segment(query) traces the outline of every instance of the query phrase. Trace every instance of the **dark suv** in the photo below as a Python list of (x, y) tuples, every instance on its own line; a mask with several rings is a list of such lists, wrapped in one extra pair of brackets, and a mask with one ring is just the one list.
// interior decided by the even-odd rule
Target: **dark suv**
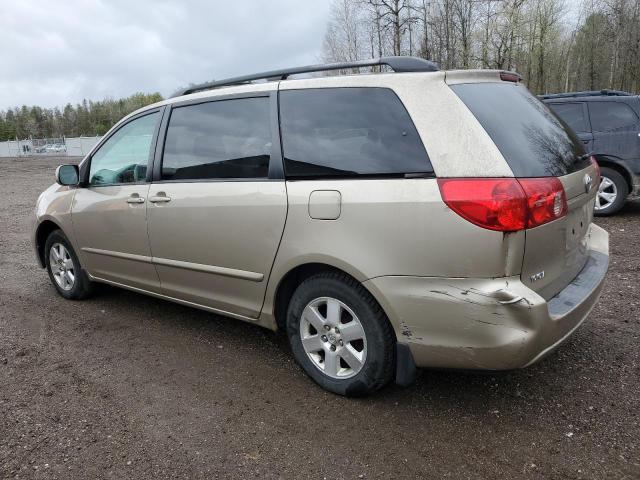
[(545, 95), (540, 97), (554, 112), (572, 128), (583, 143), (587, 151), (594, 154), (601, 168), (602, 178), (595, 206), (596, 215), (611, 215), (620, 210), (629, 194), (636, 195), (640, 192), (640, 97), (626, 92), (610, 90), (575, 92)]

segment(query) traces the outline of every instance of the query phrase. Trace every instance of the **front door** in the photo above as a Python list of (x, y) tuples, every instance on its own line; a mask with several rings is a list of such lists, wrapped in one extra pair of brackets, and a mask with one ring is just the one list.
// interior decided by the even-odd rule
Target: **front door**
[(72, 209), (72, 221), (83, 264), (91, 275), (100, 279), (155, 292), (159, 291), (159, 282), (156, 270), (152, 262), (147, 232), (146, 212), (149, 183), (145, 180), (150, 160), (160, 113), (156, 111), (129, 121), (112, 134), (90, 158), (88, 185), (77, 190)]
[(148, 220), (150, 242), (163, 293), (169, 296), (222, 311), (257, 318), (263, 303), (266, 285), (284, 227), (287, 208), (287, 200), (284, 180), (274, 178), (270, 173), (271, 158), (278, 160), (273, 152), (271, 109), (274, 105), (268, 96), (246, 97), (173, 107), (167, 129), (162, 162), (149, 191)]

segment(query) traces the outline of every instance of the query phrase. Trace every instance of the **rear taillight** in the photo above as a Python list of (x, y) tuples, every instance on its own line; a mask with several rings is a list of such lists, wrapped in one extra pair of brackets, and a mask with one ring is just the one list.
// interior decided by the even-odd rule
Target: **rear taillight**
[(438, 183), (443, 199), (448, 206), (462, 217), (475, 224), (484, 228), (500, 231), (516, 231), (526, 228), (526, 200), (522, 188), (516, 179), (471, 178), (467, 179), (438, 179)]
[(599, 185), (600, 183), (601, 175), (600, 168), (595, 157), (594, 156), (590, 156), (590, 160), (596, 171), (597, 177), (595, 180), (595, 185)]
[(470, 222), (487, 229), (506, 232), (516, 231), (535, 227), (562, 217), (567, 214), (567, 205), (565, 193), (561, 183), (557, 178), (529, 178), (525, 179), (505, 178), (472, 178), (438, 179), (438, 183), (444, 202), (455, 212)]
[(568, 208), (565, 192), (561, 182), (556, 178), (535, 178), (519, 179), (518, 181), (523, 188), (527, 199), (527, 209), (528, 213), (527, 224), (527, 228), (532, 228), (544, 224), (562, 217), (566, 215)]

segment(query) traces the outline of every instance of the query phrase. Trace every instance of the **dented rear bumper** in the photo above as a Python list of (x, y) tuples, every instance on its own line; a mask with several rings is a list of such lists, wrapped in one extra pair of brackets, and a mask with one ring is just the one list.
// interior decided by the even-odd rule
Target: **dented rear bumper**
[(378, 299), (390, 318), (400, 343), (408, 346), (417, 367), (452, 368), (502, 370), (528, 366), (551, 352), (572, 334), (587, 317), (599, 298), (608, 266), (608, 233), (596, 225), (591, 225), (588, 239), (589, 259), (578, 275), (557, 295), (548, 301), (523, 284), (518, 277), (487, 279), (396, 276), (380, 277), (368, 280), (364, 284)]

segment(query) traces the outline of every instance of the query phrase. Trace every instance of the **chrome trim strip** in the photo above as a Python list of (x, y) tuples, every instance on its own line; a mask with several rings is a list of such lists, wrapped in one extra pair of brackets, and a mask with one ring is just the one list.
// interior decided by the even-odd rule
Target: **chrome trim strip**
[(263, 280), (264, 274), (253, 272), (240, 270), (223, 267), (208, 265), (182, 261), (153, 257), (153, 263), (159, 265), (185, 269), (195, 271), (214, 274), (247, 280), (255, 282), (259, 282)]
[(131, 254), (107, 250), (85, 247), (82, 250), (89, 253), (114, 257), (134, 261), (178, 268), (236, 278), (256, 282), (260, 282), (264, 279), (264, 275), (260, 273), (222, 267), (168, 259)]
[(107, 250), (93, 248), (87, 247), (82, 247), (82, 251), (89, 253), (108, 256), (146, 263), (152, 263), (153, 260), (152, 257), (125, 253)]

